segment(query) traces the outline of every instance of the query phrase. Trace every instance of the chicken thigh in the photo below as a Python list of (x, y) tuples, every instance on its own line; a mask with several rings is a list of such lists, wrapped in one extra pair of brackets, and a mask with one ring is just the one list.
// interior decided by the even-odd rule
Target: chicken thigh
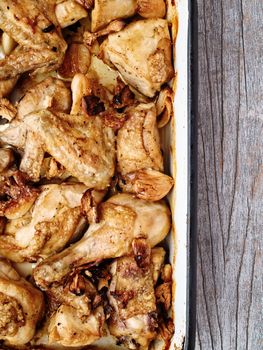
[(146, 96), (153, 97), (157, 91), (160, 91), (162, 84), (170, 80), (174, 73), (172, 64), (171, 41), (167, 21), (163, 19), (148, 19), (133, 22), (118, 33), (110, 34), (101, 47), (101, 54), (105, 62), (115, 67), (120, 73), (126, 83), (130, 85)]
[(1, 0), (0, 5), (0, 28), (14, 39), (19, 44), (9, 56), (0, 61), (0, 80), (5, 80), (13, 78), (22, 73), (29, 71), (41, 72), (54, 70), (58, 68), (62, 62), (67, 46), (61, 34), (54, 12), (55, 1), (42, 1), (27, 0), (21, 1)]
[(54, 184), (46, 185), (41, 187), (41, 193), (37, 199), (31, 210), (24, 215), (16, 219), (8, 221), (5, 227), (4, 232), (0, 237), (0, 254), (16, 262), (31, 261), (35, 261), (40, 257), (46, 257), (60, 250), (76, 235), (83, 229), (86, 222), (82, 214), (81, 205), (81, 199), (83, 194), (87, 189), (85, 185), (76, 183), (74, 184), (66, 183), (60, 185)]
[(136, 239), (145, 239), (152, 248), (165, 238), (169, 231), (170, 225), (170, 214), (169, 209), (164, 202), (148, 202), (138, 199), (131, 195), (127, 194), (118, 194), (101, 204), (100, 211), (100, 222), (91, 224), (81, 240), (70, 247), (38, 264), (34, 271), (34, 277), (38, 285), (43, 289), (47, 289), (50, 284), (61, 280), (73, 269), (79, 266), (92, 262), (110, 258), (118, 257), (132, 252), (134, 248)]
[(155, 337), (158, 326), (157, 319), (156, 304), (151, 267), (150, 265), (143, 268), (139, 267), (133, 256), (128, 256), (117, 259), (112, 265), (111, 272), (113, 277), (108, 294), (110, 303), (114, 310), (108, 322), (110, 333), (118, 338), (119, 342), (124, 345), (129, 349), (148, 349), (149, 344)]
[(44, 299), (42, 293), (31, 285), (31, 284), (19, 276), (19, 275), (16, 271), (6, 260), (0, 259), (0, 339), (12, 345), (20, 346), (30, 341), (34, 335), (37, 323), (43, 315), (44, 307)]
[(54, 286), (48, 290), (48, 295), (54, 308), (55, 304), (55, 309), (52, 313), (48, 328), (49, 342), (50, 344), (57, 343), (66, 346), (84, 346), (93, 342), (102, 336), (102, 329), (104, 322), (104, 312), (101, 305), (96, 305), (96, 301), (99, 297), (98, 293), (94, 285), (86, 278), (79, 274), (77, 274), (69, 277), (67, 282), (58, 286)]

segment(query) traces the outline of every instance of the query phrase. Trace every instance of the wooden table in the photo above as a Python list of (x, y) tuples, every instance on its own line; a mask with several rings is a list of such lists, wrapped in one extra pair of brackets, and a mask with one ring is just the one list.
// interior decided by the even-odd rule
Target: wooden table
[(196, 349), (210, 350), (214, 349), (233, 350), (240, 349), (263, 350), (263, 293), (262, 286), (263, 264), (263, 125), (263, 0), (197, 0), (198, 8), (198, 81), (198, 219), (197, 262), (197, 318)]

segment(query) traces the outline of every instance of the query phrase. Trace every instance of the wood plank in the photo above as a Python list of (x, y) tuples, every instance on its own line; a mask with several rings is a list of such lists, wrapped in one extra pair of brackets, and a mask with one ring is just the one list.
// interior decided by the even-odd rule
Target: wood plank
[(212, 349), (237, 350), (250, 349), (256, 350), (263, 349), (262, 289), (263, 253), (263, 134), (263, 20), (263, 2), (256, 0), (197, 0), (198, 8), (198, 53), (199, 57), (198, 90), (198, 224), (197, 265), (197, 320), (196, 349), (208, 350)]

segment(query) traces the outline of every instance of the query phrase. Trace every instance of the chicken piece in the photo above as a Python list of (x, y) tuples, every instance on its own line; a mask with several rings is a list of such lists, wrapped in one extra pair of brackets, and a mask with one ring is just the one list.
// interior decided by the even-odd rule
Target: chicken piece
[(95, 32), (101, 29), (115, 19), (126, 18), (134, 15), (136, 11), (136, 0), (125, 0), (127, 1), (119, 0), (95, 0), (94, 8), (91, 13), (91, 32)]
[(99, 84), (96, 78), (84, 75), (79, 73), (75, 75), (73, 79), (71, 84), (72, 94), (72, 103), (71, 114), (75, 115), (76, 114), (84, 113), (86, 117), (92, 117), (100, 113), (105, 111), (105, 106), (108, 107), (110, 106), (110, 100), (111, 94), (100, 84)]
[(74, 184), (66, 183), (60, 185), (54, 184), (46, 185), (41, 187), (41, 193), (35, 203), (31, 211), (19, 219), (10, 221), (6, 224), (5, 231), (0, 237), (0, 254), (16, 262), (31, 261), (35, 261), (40, 257), (46, 257), (61, 250), (71, 239), (82, 231), (86, 222), (81, 211), (81, 199), (83, 194), (87, 189), (85, 185), (76, 183)]
[(99, 37), (104, 36), (105, 36), (111, 33), (115, 33), (120, 31), (124, 28), (126, 24), (124, 21), (116, 20), (107, 25), (107, 27), (100, 30), (94, 33), (88, 32), (90, 31), (85, 31), (83, 36), (84, 42), (88, 47), (91, 47), (96, 41)]
[(139, 238), (146, 238), (150, 246), (153, 247), (163, 240), (169, 231), (170, 225), (170, 216), (169, 209), (164, 202), (148, 202), (137, 199), (133, 196), (128, 194), (119, 194), (112, 197), (100, 206), (100, 222), (91, 224), (81, 240), (71, 246), (60, 253), (53, 256), (38, 264), (34, 271), (34, 277), (37, 283), (42, 289), (46, 289), (50, 284), (61, 280), (75, 267), (92, 262), (110, 258), (118, 257), (132, 252), (134, 239)]
[(51, 2), (43, 1), (26, 0), (22, 2), (10, 0), (2, 0), (0, 3), (0, 28), (14, 39), (19, 44), (8, 57), (0, 61), (0, 80), (4, 80), (13, 78), (22, 73), (29, 71), (40, 72), (56, 70), (62, 62), (67, 45), (62, 36), (54, 15), (54, 7)]
[(147, 168), (151, 168), (159, 171), (163, 171), (163, 160), (160, 148), (160, 143), (158, 130), (156, 124), (156, 111), (154, 103), (149, 104), (141, 104), (136, 107), (132, 108), (127, 111), (128, 119), (118, 133), (117, 140), (117, 152), (118, 170), (122, 176), (123, 175), (143, 169)]
[(17, 110), (11, 103), (8, 99), (4, 98), (0, 98), (0, 114), (1, 118), (3, 118), (10, 122), (11, 120), (15, 118), (17, 111)]
[[(26, 146), (27, 149), (22, 160), (22, 164), (30, 164), (37, 170), (33, 175), (35, 179), (39, 175), (43, 159), (43, 153), (47, 152), (69, 172), (73, 176), (90, 188), (105, 189), (109, 184), (114, 173), (115, 163), (115, 139), (113, 129), (103, 126), (103, 120), (99, 117), (88, 118), (82, 115), (71, 116), (64, 114), (55, 115), (48, 111), (39, 111), (41, 112), (29, 114), (21, 123), (11, 123), (10, 127), (0, 134), (0, 139), (4, 142), (23, 148)], [(26, 137), (28, 132), (29, 137)]]
[(66, 171), (66, 169), (53, 158), (51, 157), (45, 157), (42, 164), (40, 172), (40, 177), (42, 178), (46, 178), (47, 180), (56, 179), (65, 180), (71, 176), (71, 174)]
[(16, 271), (6, 260), (0, 259), (0, 339), (3, 340), (9, 344), (19, 346), (28, 343), (34, 335), (37, 323), (43, 315), (44, 307), (44, 299), (42, 293), (31, 285), (31, 284), (21, 277), (19, 275)]
[(19, 102), (17, 110), (18, 119), (22, 119), (28, 114), (32, 112), (39, 111), (45, 109), (49, 109), (53, 111), (64, 112), (66, 113), (69, 112), (71, 105), (71, 93), (69, 89), (67, 89), (63, 81), (50, 77), (48, 77), (27, 91), (23, 98)]
[(67, 0), (56, 5), (55, 12), (58, 22), (61, 28), (64, 28), (75, 23), (81, 19), (87, 17), (88, 13), (83, 6), (79, 5), (76, 1), (72, 0)]
[(140, 20), (132, 23), (127, 26), (119, 33), (110, 34), (101, 47), (101, 55), (105, 63), (115, 66), (122, 76), (125, 81), (136, 89), (141, 93), (149, 97), (153, 97), (156, 92), (160, 90), (162, 85), (173, 77), (174, 73), (172, 62), (171, 41), (167, 21), (163, 19), (149, 19), (147, 20)]
[(96, 289), (94, 285), (87, 279), (81, 275), (78, 272), (69, 277), (67, 283), (61, 284), (57, 286), (53, 286), (47, 290), (47, 294), (49, 298), (49, 303), (51, 306), (51, 312), (55, 311), (61, 304), (73, 307), (77, 311), (88, 316), (91, 314), (93, 303), (95, 299), (98, 294)]
[(100, 297), (94, 285), (86, 278), (81, 275), (77, 272), (68, 278), (67, 282), (50, 288), (47, 292), (50, 299), (50, 303), (55, 310), (53, 312), (48, 329), (49, 339), (49, 343), (57, 343), (66, 346), (83, 346), (89, 344), (102, 336), (102, 327), (104, 323), (104, 315), (103, 308), (95, 303), (96, 298)]
[(2, 173), (5, 171), (13, 164), (14, 160), (14, 154), (12, 150), (13, 149), (7, 148), (0, 148), (0, 173)]
[(4, 216), (8, 219), (16, 219), (22, 217), (32, 206), (38, 196), (39, 192), (38, 190), (26, 184), (26, 180), (24, 174), (16, 170), (12, 176), (8, 177), (4, 176), (0, 183), (0, 197), (2, 197), (0, 203), (0, 216)]
[(130, 349), (148, 349), (149, 344), (156, 336), (156, 331), (158, 326), (157, 319), (156, 304), (152, 274), (150, 266), (139, 268), (133, 256), (127, 256), (115, 260), (111, 268), (112, 277), (113, 276), (108, 294), (109, 301), (114, 310), (108, 322), (110, 333), (116, 337), (118, 341)]
[(64, 346), (81, 346), (88, 345), (92, 343), (103, 335), (102, 332), (105, 317), (104, 316), (104, 312), (102, 306), (100, 306), (93, 311), (90, 315), (86, 315), (79, 312), (74, 308), (68, 305), (61, 305), (55, 314), (51, 317), (50, 324), (48, 330), (50, 343), (57, 343)]
[(159, 171), (163, 171), (163, 160), (160, 147), (159, 134), (156, 122), (156, 109), (153, 103), (141, 104), (136, 107), (131, 108), (127, 111), (128, 119), (118, 133), (117, 138), (117, 166), (121, 176), (119, 183), (120, 187), (126, 192), (135, 193), (138, 198), (155, 201), (159, 200), (165, 196), (169, 192), (173, 185), (173, 179)]
[(18, 77), (16, 77), (6, 80), (0, 80), (0, 98), (8, 96), (12, 91), (16, 84), (18, 79)]

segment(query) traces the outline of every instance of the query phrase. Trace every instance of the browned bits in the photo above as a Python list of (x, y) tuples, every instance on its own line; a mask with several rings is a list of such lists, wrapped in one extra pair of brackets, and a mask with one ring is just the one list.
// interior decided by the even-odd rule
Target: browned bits
[(82, 212), (86, 217), (89, 223), (89, 224), (98, 222), (99, 221), (98, 219), (97, 204), (94, 197), (92, 196), (92, 192), (91, 190), (87, 190), (83, 195), (81, 201), (81, 206)]
[(122, 127), (127, 119), (128, 119), (128, 116), (124, 113), (118, 113), (114, 110), (113, 109), (109, 109), (103, 113), (104, 123), (107, 126), (113, 129), (115, 132), (122, 128)]
[(135, 260), (138, 266), (138, 267), (143, 268), (148, 267), (150, 264), (151, 251), (150, 247), (147, 242), (146, 239), (142, 238), (135, 238), (132, 243), (132, 246), (135, 257)]
[(173, 322), (171, 318), (170, 317), (167, 321), (167, 322), (162, 321), (160, 325), (159, 324), (160, 333), (162, 337), (168, 345), (174, 333), (174, 326)]
[(76, 274), (73, 278), (72, 282), (70, 283), (69, 288), (70, 292), (76, 295), (81, 295), (85, 293), (86, 287), (85, 280), (83, 276), (79, 274)]
[(120, 303), (120, 307), (125, 308), (130, 300), (134, 298), (134, 292), (132, 291), (127, 291), (123, 290), (125, 291), (120, 291), (110, 292), (111, 295)]
[(12, 177), (5, 178), (0, 185), (0, 196), (6, 196), (0, 202), (0, 216), (4, 216), (9, 219), (13, 219), (18, 218), (24, 215), (28, 211), (35, 201), (39, 194), (39, 190), (30, 186), (26, 184), (26, 179), (25, 175), (21, 172), (17, 170)]
[(115, 88), (114, 95), (112, 103), (113, 103), (113, 107), (118, 109), (132, 105), (134, 102), (135, 97), (134, 93), (130, 90), (129, 86), (124, 83), (120, 78), (117, 78), (117, 85)]
[(162, 304), (163, 304), (164, 307), (166, 311), (168, 311), (171, 305), (171, 282), (165, 282), (157, 287), (155, 291), (156, 299), (157, 299), (157, 303)]
[(100, 100), (100, 98), (94, 95), (89, 95), (91, 96), (84, 96), (82, 100), (82, 104), (83, 110), (84, 112), (91, 116), (93, 116), (97, 115), (102, 112), (105, 111), (104, 103)]

